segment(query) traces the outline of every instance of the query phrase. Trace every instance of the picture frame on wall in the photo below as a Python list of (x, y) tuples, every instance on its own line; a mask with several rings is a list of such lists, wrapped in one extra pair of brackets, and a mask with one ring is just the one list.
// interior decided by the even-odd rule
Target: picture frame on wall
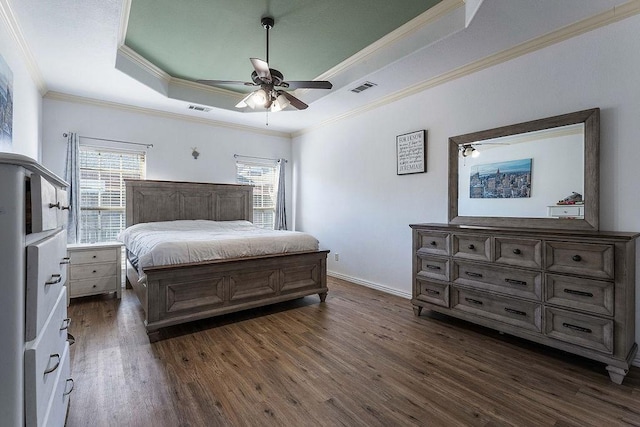
[(427, 132), (425, 129), (416, 131), (396, 136), (397, 175), (413, 174), (426, 172), (426, 167), (427, 155), (426, 150)]
[(7, 63), (5, 61), (1, 54), (0, 57), (0, 146), (8, 146), (12, 144), (13, 118), (13, 74)]

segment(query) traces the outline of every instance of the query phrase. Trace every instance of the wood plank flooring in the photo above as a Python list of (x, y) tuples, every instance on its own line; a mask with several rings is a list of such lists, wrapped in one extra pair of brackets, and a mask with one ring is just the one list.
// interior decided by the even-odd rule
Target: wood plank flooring
[(72, 347), (72, 376), (76, 380), (66, 426), (439, 426), (640, 426), (640, 368), (633, 367), (621, 387), (611, 383), (603, 365), (436, 314), (414, 316), (408, 300), (329, 277), (329, 293), (325, 303), (320, 303), (317, 296), (165, 329), (159, 342), (149, 345), (142, 323), (143, 313), (132, 290), (124, 291), (121, 302), (110, 295), (72, 300), (69, 313), (76, 342)]

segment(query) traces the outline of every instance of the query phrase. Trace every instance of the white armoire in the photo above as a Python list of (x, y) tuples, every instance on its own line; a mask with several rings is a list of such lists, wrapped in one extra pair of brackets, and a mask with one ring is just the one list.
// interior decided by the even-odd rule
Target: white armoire
[(10, 426), (63, 426), (73, 385), (70, 373), (70, 359), (67, 331), (70, 321), (67, 317), (66, 293), (65, 284), (67, 276), (66, 233), (64, 226), (68, 208), (65, 182), (32, 159), (25, 156), (0, 152), (0, 341), (3, 348), (0, 352), (0, 376), (2, 383), (0, 390), (0, 424)]

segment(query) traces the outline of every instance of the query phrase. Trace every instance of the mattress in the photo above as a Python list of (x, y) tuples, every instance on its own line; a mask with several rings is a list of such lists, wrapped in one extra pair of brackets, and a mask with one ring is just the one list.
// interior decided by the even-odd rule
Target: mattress
[(269, 230), (258, 227), (247, 221), (179, 220), (136, 224), (127, 228), (118, 235), (118, 240), (122, 242), (137, 261), (137, 270), (142, 273), (143, 268), (154, 266), (163, 266), (194, 263), (207, 261), (318, 250), (318, 239), (306, 233), (282, 230)]

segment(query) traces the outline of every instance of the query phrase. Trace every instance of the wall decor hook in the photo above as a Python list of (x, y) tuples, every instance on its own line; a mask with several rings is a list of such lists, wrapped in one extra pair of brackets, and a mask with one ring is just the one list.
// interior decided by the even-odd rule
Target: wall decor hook
[(197, 159), (200, 154), (197, 150), (197, 147), (192, 147), (192, 155), (195, 160), (197, 160)]

